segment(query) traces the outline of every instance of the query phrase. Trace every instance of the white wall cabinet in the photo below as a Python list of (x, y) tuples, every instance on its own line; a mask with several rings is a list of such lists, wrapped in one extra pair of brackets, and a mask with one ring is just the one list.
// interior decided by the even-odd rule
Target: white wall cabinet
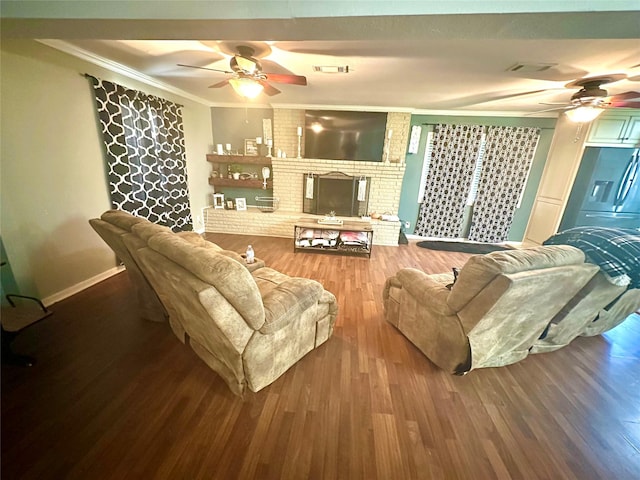
[(556, 233), (561, 221), (568, 198), (583, 155), (587, 129), (569, 121), (565, 115), (561, 115), (558, 119), (547, 159), (524, 237), (523, 242), (524, 246), (539, 245), (552, 235)]
[(610, 114), (607, 112), (592, 123), (587, 140), (587, 145), (604, 146), (628, 146), (632, 147), (640, 145), (640, 112), (635, 113), (621, 113), (617, 112)]

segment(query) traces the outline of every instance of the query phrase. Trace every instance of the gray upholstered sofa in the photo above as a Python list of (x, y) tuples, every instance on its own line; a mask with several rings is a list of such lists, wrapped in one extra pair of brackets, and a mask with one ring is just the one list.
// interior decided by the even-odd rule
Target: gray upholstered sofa
[(453, 275), (445, 274), (428, 275), (416, 269), (406, 268), (387, 279), (383, 292), (385, 317), (435, 364), (451, 373), (462, 374), (476, 368), (508, 365), (524, 359), (554, 317), (598, 272), (599, 267), (585, 262), (585, 256), (579, 249), (569, 246), (541, 246), (532, 248), (496, 252), (471, 257), (461, 269), (457, 279), (453, 284)]
[(114, 250), (125, 265), (145, 306), (143, 312), (147, 318), (160, 320), (167, 316), (173, 332), (224, 379), (233, 393), (242, 394), (246, 388), (256, 392), (273, 382), (306, 354), (323, 343), (332, 335), (337, 309), (336, 297), (315, 280), (290, 277), (265, 266), (262, 261), (248, 266), (239, 254), (224, 250), (194, 233), (173, 234), (169, 229), (114, 209), (89, 222)]

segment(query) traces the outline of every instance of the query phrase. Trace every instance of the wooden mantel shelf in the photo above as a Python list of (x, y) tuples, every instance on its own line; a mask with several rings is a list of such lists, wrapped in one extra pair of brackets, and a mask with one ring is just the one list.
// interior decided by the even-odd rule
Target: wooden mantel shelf
[(272, 158), (264, 156), (238, 155), (229, 155), (207, 154), (206, 157), (208, 162), (215, 163), (227, 163), (250, 164), (265, 165), (270, 166), (272, 162)]
[[(209, 184), (219, 187), (247, 188), (263, 188), (263, 179), (248, 179), (244, 180), (240, 179), (239, 180), (217, 177), (209, 177)], [(267, 183), (267, 188), (269, 189), (273, 188), (272, 181), (268, 180)]]

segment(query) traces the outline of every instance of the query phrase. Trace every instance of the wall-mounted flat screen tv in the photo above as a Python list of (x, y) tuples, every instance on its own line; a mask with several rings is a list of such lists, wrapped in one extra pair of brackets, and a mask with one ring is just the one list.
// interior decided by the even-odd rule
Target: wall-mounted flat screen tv
[(383, 151), (387, 116), (385, 112), (331, 111), (321, 110), (307, 110), (305, 114), (305, 157), (312, 159), (326, 159), (381, 162), (383, 158)]

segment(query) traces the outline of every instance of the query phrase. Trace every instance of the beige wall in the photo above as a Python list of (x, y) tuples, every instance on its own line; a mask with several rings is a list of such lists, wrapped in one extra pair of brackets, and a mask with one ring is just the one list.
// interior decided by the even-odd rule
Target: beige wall
[(0, 231), (20, 292), (38, 296), (52, 303), (109, 275), (116, 266), (113, 254), (89, 226), (88, 220), (99, 215), (110, 206), (101, 140), (91, 88), (82, 74), (87, 73), (175, 101), (184, 105), (183, 113), (191, 205), (196, 229), (203, 227), (197, 221), (211, 191), (206, 181), (209, 171), (205, 156), (212, 143), (210, 108), (134, 81), (35, 42), (3, 40), (0, 60), (1, 142), (1, 177), (0, 184), (1, 206)]

